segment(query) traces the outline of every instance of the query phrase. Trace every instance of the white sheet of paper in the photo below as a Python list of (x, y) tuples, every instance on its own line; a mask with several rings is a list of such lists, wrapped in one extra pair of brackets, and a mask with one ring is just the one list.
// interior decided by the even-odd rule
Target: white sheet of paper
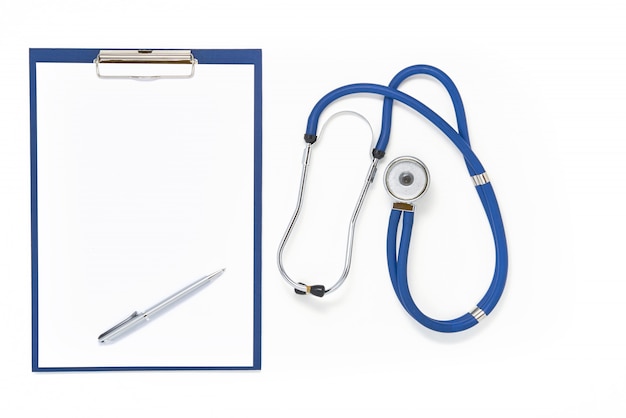
[[(149, 81), (98, 79), (93, 64), (69, 63), (37, 63), (38, 277), (39, 367), (247, 367), (253, 365), (254, 291), (253, 253), (254, 159), (254, 69), (252, 65), (198, 65), (193, 79)], [(101, 346), (96, 337), (135, 311), (144, 310), (201, 277), (225, 267), (225, 274), (184, 302), (113, 344)]]

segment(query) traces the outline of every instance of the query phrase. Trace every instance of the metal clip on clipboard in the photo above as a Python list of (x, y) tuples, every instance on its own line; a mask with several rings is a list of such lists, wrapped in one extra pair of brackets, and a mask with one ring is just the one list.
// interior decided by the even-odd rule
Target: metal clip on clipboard
[(147, 80), (193, 78), (197, 61), (190, 50), (101, 50), (94, 62), (96, 66), (96, 73), (99, 78), (107, 78)]

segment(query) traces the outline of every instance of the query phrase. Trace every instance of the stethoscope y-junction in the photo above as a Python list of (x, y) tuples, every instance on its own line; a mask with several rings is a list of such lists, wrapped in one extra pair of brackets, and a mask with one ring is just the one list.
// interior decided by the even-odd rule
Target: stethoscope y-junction
[[(346, 280), (350, 267), (355, 225), (370, 185), (373, 181), (379, 160), (383, 158), (390, 138), (393, 104), (397, 100), (422, 115), (450, 139), (462, 155), (489, 222), (495, 245), (496, 258), (492, 281), (484, 296), (471, 311), (455, 319), (449, 320), (439, 320), (428, 317), (415, 305), (409, 289), (407, 273), (408, 257), (414, 214), (414, 202), (427, 191), (430, 181), (429, 171), (419, 159), (412, 157), (400, 157), (393, 160), (385, 171), (384, 179), (385, 187), (394, 200), (388, 226), (387, 249), (388, 268), (392, 284), (397, 297), (407, 312), (421, 324), (433, 330), (443, 332), (456, 332), (470, 328), (491, 313), (501, 296), (505, 286), (508, 262), (506, 238), (498, 204), (489, 177), (471, 147), (464, 108), (459, 92), (450, 78), (439, 69), (426, 65), (415, 65), (400, 71), (387, 86), (365, 83), (347, 85), (329, 92), (315, 105), (309, 117), (304, 138), (306, 143), (299, 191), (296, 208), (279, 246), (277, 259), (280, 273), (298, 294), (310, 294), (321, 297), (336, 290)], [(365, 181), (351, 217), (343, 272), (337, 281), (327, 289), (324, 285), (311, 285), (293, 280), (286, 272), (283, 265), (283, 252), (300, 213), (312, 148), (317, 139), (318, 122), (324, 109), (338, 99), (349, 95), (362, 93), (378, 95), (384, 97), (380, 137), (372, 151), (372, 161), (367, 173)], [(414, 75), (425, 75), (433, 77), (445, 87), (453, 103), (456, 119), (456, 130), (431, 109), (413, 97), (399, 90), (400, 84)], [(398, 245), (399, 226), (402, 219), (402, 231)]]

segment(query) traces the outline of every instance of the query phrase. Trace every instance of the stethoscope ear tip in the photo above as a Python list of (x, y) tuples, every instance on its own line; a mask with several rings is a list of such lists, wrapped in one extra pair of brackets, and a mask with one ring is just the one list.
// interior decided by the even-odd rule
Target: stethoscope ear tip
[(298, 283), (301, 285), (306, 286), (307, 291), (303, 291), (296, 288), (294, 289), (295, 293), (301, 295), (305, 295), (309, 293), (313, 295), (318, 297), (322, 297), (326, 294), (326, 290), (324, 285), (317, 285), (309, 286), (303, 283)]
[(325, 287), (322, 285), (313, 285), (315, 286), (310, 286), (310, 293), (315, 296), (319, 297), (323, 297), (326, 292)]

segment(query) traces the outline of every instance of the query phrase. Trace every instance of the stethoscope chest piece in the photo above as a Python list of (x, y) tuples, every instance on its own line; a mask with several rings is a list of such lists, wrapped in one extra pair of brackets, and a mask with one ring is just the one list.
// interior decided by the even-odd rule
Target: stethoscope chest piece
[(429, 172), (424, 163), (415, 157), (407, 156), (403, 156), (397, 158), (390, 162), (385, 171), (384, 178), (384, 184), (385, 188), (392, 198), (401, 203), (412, 203), (423, 195), (429, 187), (430, 177)]

